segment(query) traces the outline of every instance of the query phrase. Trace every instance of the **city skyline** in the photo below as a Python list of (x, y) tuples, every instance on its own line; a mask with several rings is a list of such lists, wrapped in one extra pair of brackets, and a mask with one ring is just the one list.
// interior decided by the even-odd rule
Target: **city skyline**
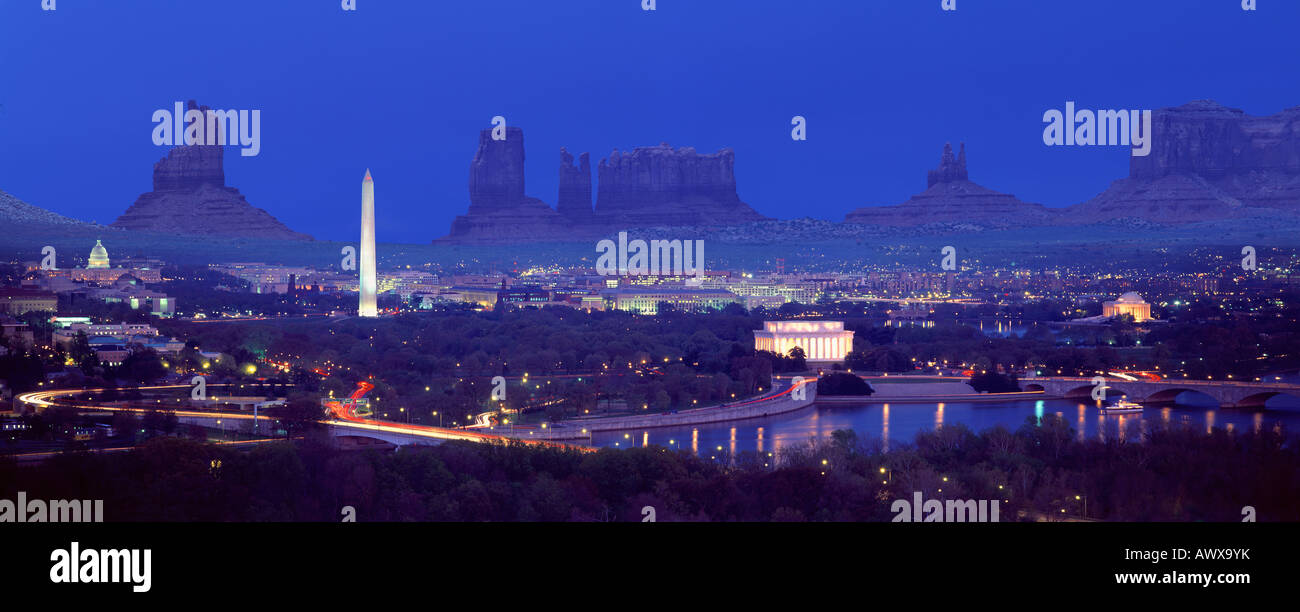
[[(534, 605), (572, 585), (611, 585), (626, 593), (666, 581), (666, 600), (720, 590), (719, 563), (839, 558), (850, 541), (891, 552), (874, 573), (911, 576), (865, 587), (947, 605), (1050, 574), (1090, 593), (1253, 596), (1252, 587), (1280, 586), (1300, 510), (1300, 66), (1292, 60), (1300, 0), (828, 0), (795, 4), (778, 0), (0, 0), (0, 458), (0, 525), (12, 538), (1, 583), (18, 596), (136, 593), (294, 603), (355, 593), (379, 605), (491, 585), (497, 569)], [(774, 589), (840, 584), (824, 561), (782, 565)], [(548, 523), (580, 523), (566, 541)]]

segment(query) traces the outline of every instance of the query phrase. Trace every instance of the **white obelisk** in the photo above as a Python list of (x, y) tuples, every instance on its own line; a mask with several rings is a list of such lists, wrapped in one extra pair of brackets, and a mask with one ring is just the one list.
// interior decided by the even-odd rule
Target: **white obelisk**
[(378, 317), (376, 297), (377, 289), (376, 268), (374, 211), (374, 185), (368, 168), (362, 186), (361, 246), (360, 251), (360, 277), (359, 281), (360, 297), (358, 313), (360, 317)]

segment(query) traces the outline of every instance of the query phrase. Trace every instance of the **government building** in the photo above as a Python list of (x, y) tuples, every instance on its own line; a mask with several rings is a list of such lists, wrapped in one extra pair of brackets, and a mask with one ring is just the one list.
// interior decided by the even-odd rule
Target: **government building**
[[(162, 281), (160, 268), (134, 266), (130, 268), (112, 267), (107, 251), (101, 241), (97, 240), (92, 249), (85, 267), (63, 268), (42, 271), (45, 276), (51, 278), (66, 278), (74, 282), (86, 282), (100, 284), (112, 284), (125, 274), (129, 274), (143, 282), (150, 283), (157, 283)], [(40, 267), (30, 269), (35, 270)]]
[(671, 305), (676, 311), (697, 313), (725, 309), (728, 305), (742, 301), (734, 294), (724, 289), (711, 289), (684, 287), (625, 287), (601, 292), (605, 310), (617, 310), (634, 312), (644, 315), (656, 315), (660, 304), (665, 303)]
[(844, 329), (842, 321), (765, 321), (763, 330), (755, 331), (755, 349), (786, 355), (795, 346), (803, 348), (807, 362), (841, 362), (852, 349), (853, 331)]
[(1117, 300), (1104, 302), (1102, 315), (1106, 317), (1117, 317), (1127, 314), (1132, 315), (1135, 322), (1144, 322), (1152, 319), (1150, 305), (1137, 292), (1129, 292), (1120, 296)]

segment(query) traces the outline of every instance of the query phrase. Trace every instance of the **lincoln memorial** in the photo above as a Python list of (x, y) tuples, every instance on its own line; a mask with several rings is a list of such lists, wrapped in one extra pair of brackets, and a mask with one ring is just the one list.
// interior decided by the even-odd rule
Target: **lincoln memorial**
[(837, 321), (765, 321), (763, 330), (754, 331), (756, 350), (770, 351), (786, 356), (789, 350), (797, 346), (802, 348), (808, 361), (821, 361), (825, 362), (842, 361), (852, 348), (853, 331), (843, 330), (843, 322)]

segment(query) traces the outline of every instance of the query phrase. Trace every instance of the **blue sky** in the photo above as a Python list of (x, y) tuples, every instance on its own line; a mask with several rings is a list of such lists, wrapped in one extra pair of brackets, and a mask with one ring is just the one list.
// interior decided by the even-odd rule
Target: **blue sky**
[[(357, 232), (360, 179), (368, 166), (376, 179), (378, 235), (383, 242), (424, 242), (446, 234), (450, 221), (468, 207), (467, 178), (479, 131), (497, 114), (526, 132), (528, 194), (555, 205), (560, 146), (601, 159), (611, 151), (666, 142), (707, 152), (734, 147), (740, 196), (766, 216), (838, 219), (856, 206), (897, 204), (925, 187), (925, 172), (936, 165), (944, 141), (966, 142), (973, 181), (1052, 207), (1087, 200), (1127, 173), (1128, 151), (1111, 147), (1044, 147), (1041, 114), (1072, 99), (1082, 108), (1159, 108), (1207, 98), (1260, 115), (1300, 105), (1300, 70), (1295, 43), (1300, 1), (1260, 0), (1256, 13), (1242, 12), (1239, 0), (958, 0), (958, 11), (943, 13), (939, 0), (658, 0), (657, 12), (641, 11), (640, 0), (357, 0), (357, 12), (342, 12), (338, 0), (57, 0), (56, 11), (41, 11), (40, 0), (0, 0), (0, 188), (38, 206), (83, 219), (110, 223), (150, 186), (152, 164), (167, 153), (151, 141), (153, 111), (190, 98), (213, 107), (262, 110), (262, 153), (253, 158), (226, 151), (227, 182), (294, 229), (327, 239), (352, 239)], [(790, 119), (799, 114), (810, 121), (807, 142), (790, 140)]]

